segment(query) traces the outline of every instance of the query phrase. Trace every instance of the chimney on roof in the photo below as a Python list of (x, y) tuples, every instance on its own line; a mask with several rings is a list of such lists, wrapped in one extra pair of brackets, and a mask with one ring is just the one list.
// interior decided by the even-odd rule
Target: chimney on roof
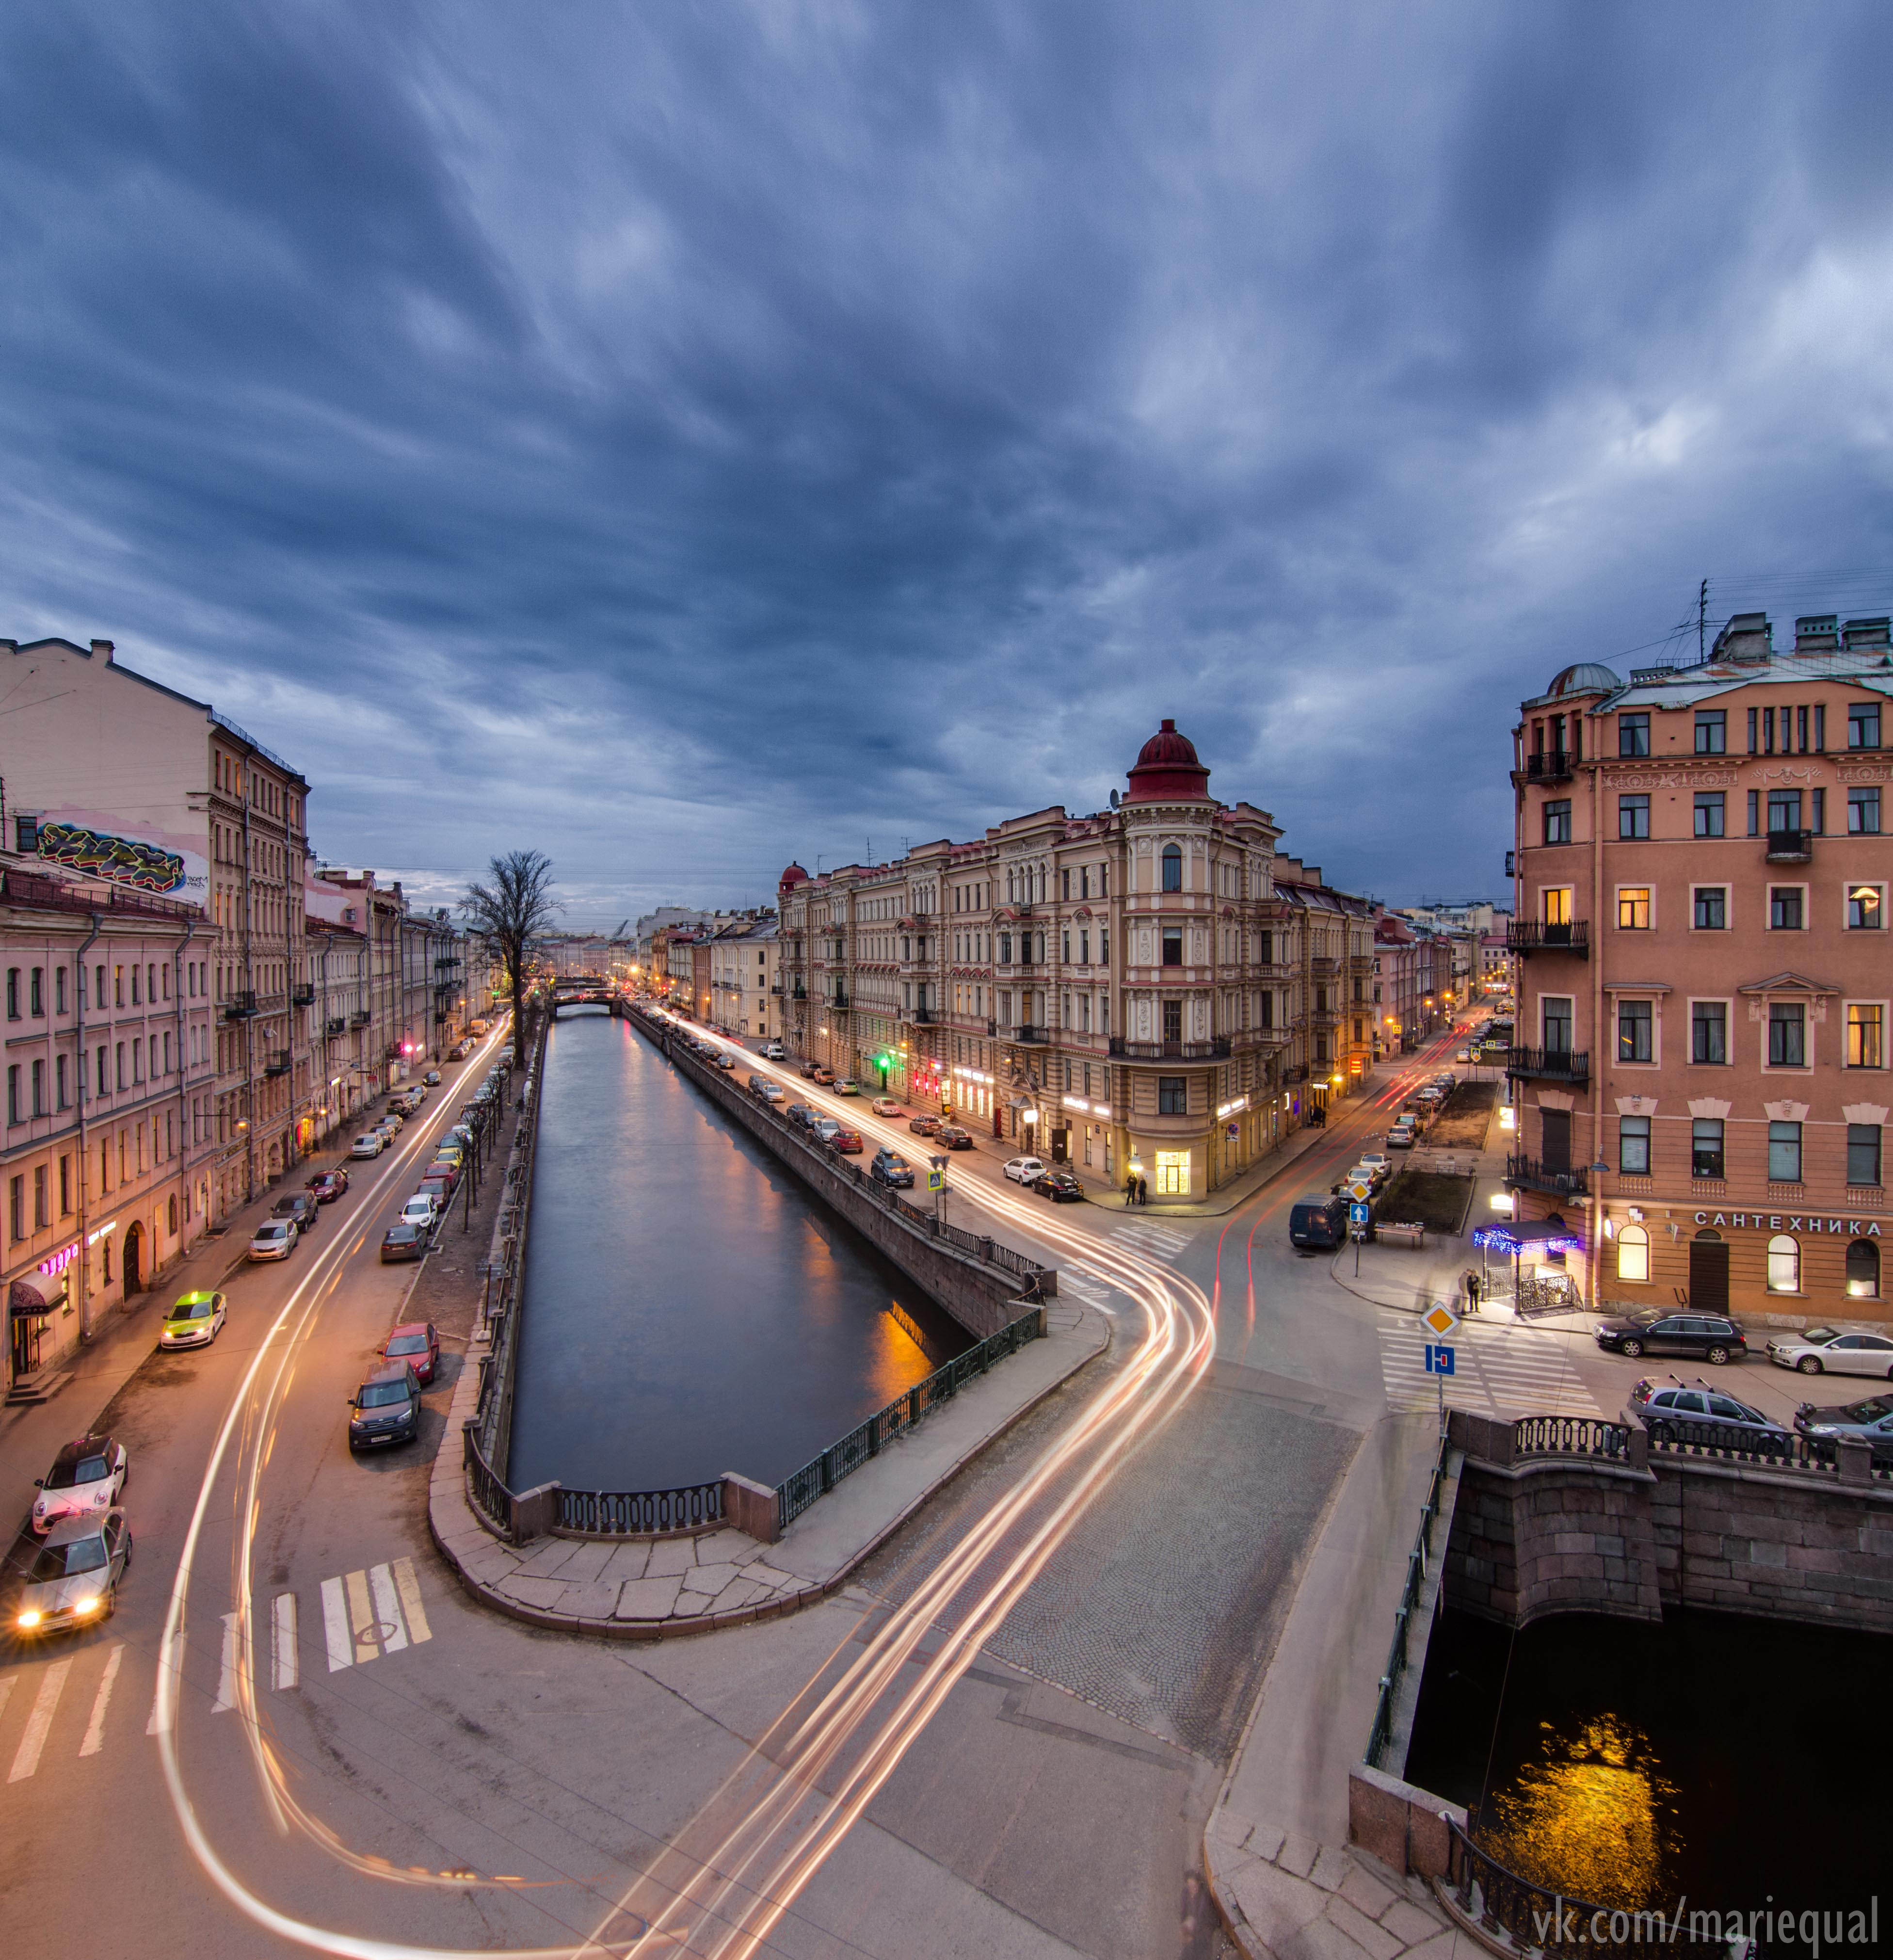
[(91, 653), (94, 657), (101, 657), (108, 665), (113, 663), (114, 643), (108, 639), (94, 638), (91, 643)]
[(1796, 622), (1796, 651), (1797, 654), (1833, 651), (1840, 650), (1837, 615), (1799, 616)]
[(1849, 620), (1844, 628), (1844, 642), (1847, 651), (1868, 648), (1884, 649), (1893, 644), (1893, 619), (1882, 616)]
[(1732, 616), (1718, 635), (1711, 651), (1711, 657), (1738, 664), (1764, 664), (1772, 655), (1772, 626), (1765, 613), (1751, 612)]

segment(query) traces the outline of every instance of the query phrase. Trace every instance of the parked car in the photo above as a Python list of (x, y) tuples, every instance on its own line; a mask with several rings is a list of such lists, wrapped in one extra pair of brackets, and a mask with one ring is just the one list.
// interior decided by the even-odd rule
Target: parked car
[(383, 1264), (421, 1259), (427, 1255), (431, 1230), (405, 1220), (388, 1228), (383, 1235), (380, 1249), (380, 1260)]
[(1751, 1406), (1701, 1384), (1691, 1386), (1645, 1377), (1634, 1384), (1621, 1416), (1626, 1424), (1641, 1424), (1656, 1441), (1675, 1440), (1680, 1428), (1695, 1425), (1739, 1432), (1744, 1437), (1779, 1450), (1786, 1448), (1790, 1438), (1783, 1425)]
[(18, 1632), (39, 1636), (100, 1621), (115, 1611), (117, 1589), (132, 1557), (132, 1537), (124, 1511), (113, 1507), (89, 1516), (67, 1517), (52, 1527), (29, 1567), (15, 1612), (14, 1625)]
[(1022, 1156), (1007, 1160), (1002, 1168), (1006, 1179), (1029, 1186), (1044, 1174), (1046, 1166), (1036, 1156)]
[(387, 1140), (379, 1131), (371, 1130), (358, 1135), (354, 1141), (350, 1153), (355, 1159), (372, 1159), (379, 1156), (387, 1146)]
[(422, 1179), (416, 1195), (431, 1195), (437, 1196), (441, 1209), (445, 1210), (451, 1195), (447, 1179), (444, 1175), (437, 1176), (430, 1172)]
[(781, 1042), (772, 1040), (765, 1043), (761, 1051), (763, 1058), (778, 1061), (786, 1060), (786, 1052)]
[(224, 1325), (227, 1316), (226, 1297), (221, 1292), (196, 1290), (183, 1293), (170, 1307), (161, 1329), (157, 1345), (161, 1351), (172, 1351), (208, 1344)]
[(797, 1102), (788, 1105), (784, 1113), (791, 1122), (806, 1127), (811, 1125), (816, 1121), (819, 1113), (813, 1106), (803, 1102)]
[(888, 1118), (897, 1118), (904, 1113), (902, 1106), (892, 1098), (883, 1096), (873, 1099), (870, 1106), (873, 1113), (878, 1116)]
[(299, 1232), (308, 1230), (315, 1223), (318, 1215), (317, 1201), (311, 1194), (305, 1192), (291, 1194), (279, 1199), (272, 1208), (272, 1217), (291, 1219), (296, 1225)]
[(348, 1187), (348, 1177), (346, 1170), (340, 1169), (320, 1173), (309, 1180), (307, 1188), (316, 1199), (318, 1204), (332, 1203), (346, 1193)]
[(466, 1043), (457, 1042), (447, 1052), (447, 1060), (451, 1063), (457, 1063), (463, 1059), (468, 1051)]
[(1464, 1064), (1471, 1063), (1474, 1059), (1471, 1047), (1461, 1047), (1456, 1054), (1455, 1059), (1456, 1062)]
[(285, 1259), (294, 1249), (299, 1233), (293, 1220), (273, 1217), (261, 1223), (250, 1242), (246, 1257), (252, 1262)]
[(1863, 1375), (1893, 1380), (1893, 1340), (1882, 1335), (1847, 1331), (1821, 1325), (1799, 1334), (1770, 1338), (1766, 1349), (1768, 1358), (1777, 1365), (1809, 1374), (1827, 1373)]
[(425, 1176), (427, 1179), (441, 1179), (444, 1184), (447, 1198), (450, 1198), (458, 1186), (462, 1174), (458, 1160), (447, 1159), (437, 1159), (429, 1164)]
[(437, 1161), (450, 1161), (458, 1166), (464, 1161), (465, 1152), (463, 1146), (455, 1138), (444, 1136), (435, 1146), (434, 1157)]
[(428, 1071), (422, 1080), (428, 1087), (437, 1086), (442, 1082), (441, 1071), (436, 1068)]
[(842, 1096), (854, 1096), (861, 1094), (859, 1086), (853, 1078), (844, 1077), (835, 1081), (833, 1086), (835, 1094)]
[(397, 1324), (391, 1331), (381, 1351), (384, 1360), (406, 1360), (422, 1386), (433, 1382), (438, 1362), (440, 1344), (437, 1328), (430, 1322)]
[(420, 1193), (407, 1201), (398, 1223), (412, 1226), (430, 1234), (442, 1212), (442, 1207), (434, 1193)]
[(824, 1144), (829, 1143), (842, 1130), (842, 1125), (835, 1118), (817, 1114), (810, 1125), (816, 1137)]
[(1047, 1170), (1032, 1186), (1040, 1195), (1055, 1202), (1084, 1201), (1086, 1195), (1081, 1181), (1069, 1170), (1055, 1166)]
[(1390, 1174), (1392, 1168), (1390, 1160), (1384, 1153), (1370, 1151), (1360, 1153), (1357, 1161), (1360, 1165), (1372, 1169), (1378, 1169), (1384, 1173)]
[(813, 1078), (819, 1086), (832, 1087), (836, 1080), (834, 1072), (826, 1065), (818, 1063), (813, 1068)]
[(1312, 1195), (1291, 1206), (1289, 1224), (1291, 1243), (1305, 1254), (1334, 1249), (1344, 1242), (1346, 1231), (1347, 1200), (1330, 1194)]
[(749, 1085), (751, 1093), (765, 1102), (773, 1104), (784, 1101), (785, 1093), (781, 1087), (771, 1078), (752, 1075)]
[(854, 1154), (861, 1153), (864, 1147), (864, 1140), (858, 1131), (843, 1127), (827, 1139), (829, 1147), (840, 1153)]
[(736, 1058), (731, 1052), (726, 1050), (718, 1052), (714, 1058), (717, 1066), (725, 1070), (734, 1070), (737, 1065)]
[(420, 1385), (414, 1370), (404, 1359), (380, 1361), (348, 1399), (351, 1411), (348, 1440), (352, 1450), (415, 1440), (418, 1436), (421, 1402)]
[(870, 1174), (875, 1180), (891, 1188), (912, 1188), (915, 1182), (915, 1172), (906, 1159), (890, 1149), (884, 1148), (876, 1155), (870, 1166)]
[(799, 1074), (803, 1079), (814, 1079), (817, 1072), (818, 1065), (813, 1059), (806, 1059), (799, 1064)]
[(39, 1493), (31, 1507), (30, 1523), (33, 1532), (43, 1535), (64, 1517), (93, 1513), (116, 1503), (129, 1476), (129, 1456), (125, 1448), (109, 1434), (98, 1433), (81, 1437), (61, 1446), (46, 1477), (34, 1481)]
[(911, 1133), (923, 1136), (936, 1136), (941, 1128), (941, 1119), (937, 1115), (926, 1112), (919, 1112), (910, 1118), (908, 1126)]
[(940, 1144), (949, 1150), (970, 1150), (974, 1147), (975, 1140), (971, 1132), (956, 1125), (943, 1122), (934, 1134)]
[(1388, 1151), (1411, 1150), (1415, 1141), (1417, 1133), (1416, 1126), (1404, 1122), (1397, 1122), (1388, 1132), (1384, 1140)]
[(1793, 1419), (1794, 1428), (1825, 1455), (1831, 1455), (1831, 1446), (1844, 1440), (1863, 1440), (1869, 1445), (1872, 1464), (1879, 1466), (1893, 1465), (1893, 1395), (1876, 1395), (1850, 1405), (1821, 1408), (1804, 1403), (1799, 1407)]
[(1715, 1366), (1745, 1357), (1748, 1346), (1742, 1331), (1726, 1316), (1650, 1309), (1602, 1322), (1595, 1331), (1599, 1347), (1634, 1359), (1645, 1354), (1682, 1355), (1708, 1360)]

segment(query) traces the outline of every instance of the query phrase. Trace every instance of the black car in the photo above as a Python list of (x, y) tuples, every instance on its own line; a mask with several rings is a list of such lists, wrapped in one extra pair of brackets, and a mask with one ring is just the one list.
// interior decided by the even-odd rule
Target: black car
[(1701, 1440), (1709, 1431), (1723, 1432), (1722, 1441), (1756, 1443), (1778, 1452), (1786, 1450), (1791, 1440), (1783, 1426), (1754, 1407), (1703, 1385), (1645, 1378), (1634, 1384), (1622, 1414), (1627, 1424), (1641, 1424), (1656, 1441)]
[(280, 1198), (272, 1208), (272, 1217), (293, 1219), (300, 1231), (307, 1231), (315, 1224), (318, 1214), (318, 1198), (312, 1192), (304, 1191)]
[(1745, 1357), (1748, 1346), (1742, 1330), (1727, 1316), (1681, 1311), (1663, 1312), (1652, 1309), (1602, 1322), (1595, 1332), (1600, 1348), (1634, 1359), (1646, 1354), (1675, 1355), (1707, 1360), (1715, 1366)]
[(1290, 1235), (1292, 1243), (1305, 1255), (1336, 1249), (1344, 1242), (1347, 1230), (1347, 1201), (1339, 1196), (1312, 1195), (1292, 1206), (1290, 1217)]
[(1081, 1182), (1071, 1171), (1055, 1167), (1043, 1171), (1030, 1187), (1042, 1196), (1055, 1202), (1083, 1201), (1086, 1195)]
[(797, 1102), (789, 1106), (784, 1113), (791, 1121), (804, 1126), (812, 1125), (817, 1118), (819, 1112), (812, 1106), (803, 1102)]
[(421, 1386), (412, 1367), (404, 1360), (380, 1363), (350, 1398), (349, 1445), (354, 1449), (415, 1440), (418, 1436), (422, 1398)]
[(1839, 1443), (1845, 1440), (1868, 1443), (1873, 1465), (1881, 1467), (1893, 1465), (1893, 1394), (1871, 1396), (1850, 1405), (1825, 1407), (1801, 1404), (1793, 1419), (1795, 1429), (1824, 1457), (1831, 1461)]
[(974, 1139), (971, 1133), (957, 1125), (943, 1124), (936, 1133), (937, 1141), (949, 1150), (969, 1150), (974, 1147)]
[(870, 1166), (870, 1175), (876, 1181), (891, 1188), (912, 1188), (915, 1182), (915, 1172), (905, 1159), (891, 1150), (884, 1149), (877, 1153)]
[(398, 1223), (384, 1233), (380, 1251), (380, 1262), (387, 1263), (419, 1259), (425, 1256), (428, 1248), (428, 1235), (415, 1225)]

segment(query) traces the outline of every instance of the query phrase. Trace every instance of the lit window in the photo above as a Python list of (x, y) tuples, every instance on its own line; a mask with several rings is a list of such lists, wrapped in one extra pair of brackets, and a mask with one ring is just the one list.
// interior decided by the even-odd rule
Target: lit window
[(1790, 1236), (1781, 1234), (1770, 1238), (1767, 1255), (1767, 1290), (1774, 1293), (1796, 1293), (1800, 1290), (1800, 1260), (1798, 1242)]
[(1650, 1240), (1646, 1229), (1634, 1224), (1625, 1227), (1618, 1236), (1617, 1277), (1620, 1281), (1646, 1284), (1650, 1278)]
[(1877, 1297), (1879, 1292), (1880, 1258), (1879, 1248), (1869, 1239), (1854, 1239), (1849, 1246), (1845, 1261), (1846, 1290), (1850, 1297)]
[(1847, 1010), (1847, 1066), (1853, 1068), (1878, 1069), (1884, 1066), (1883, 1045), (1883, 1009), (1879, 1004), (1849, 1004)]
[(1850, 889), (1847, 896), (1847, 924), (1850, 930), (1877, 930), (1882, 926), (1884, 915), (1882, 887), (1862, 884)]
[(1650, 888), (1618, 888), (1618, 927), (1624, 930), (1649, 930), (1650, 924), (1651, 894)]

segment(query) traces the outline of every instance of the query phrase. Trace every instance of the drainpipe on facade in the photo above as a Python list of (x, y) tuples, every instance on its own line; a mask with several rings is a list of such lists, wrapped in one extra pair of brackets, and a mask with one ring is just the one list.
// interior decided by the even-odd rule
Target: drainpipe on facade
[(85, 957), (101, 934), (103, 920), (97, 912), (91, 912), (91, 934), (80, 949), (76, 962), (75, 1000), (78, 1102), (78, 1172), (77, 1188), (78, 1255), (74, 1263), (78, 1274), (80, 1344), (89, 1344), (91, 1335), (88, 1284), (90, 1249), (85, 1242), (89, 1211), (86, 1196), (89, 1171), (89, 1155), (87, 1146), (84, 1033)]
[[(1596, 919), (1592, 937), (1592, 1073), (1591, 1079), (1592, 1164), (1604, 1163), (1602, 1105), (1605, 1062), (1608, 1058), (1608, 1032), (1605, 1020), (1604, 950), (1610, 938), (1610, 923), (1606, 915)], [(1595, 910), (1608, 904), (1602, 880), (1603, 848), (1602, 722), (1596, 722), (1590, 766), (1592, 788), (1592, 905)], [(1603, 1252), (1602, 1175), (1593, 1169), (1588, 1173), (1587, 1182), (1592, 1185), (1589, 1205), (1589, 1241), (1587, 1262), (1589, 1306), (1598, 1311)]]
[[(198, 920), (187, 919), (185, 935), (173, 953), (173, 985), (178, 1047), (180, 1153), (182, 1164), (178, 1179), (183, 1188), (185, 1224), (189, 1225), (191, 1198), (189, 1180), (191, 1163), (191, 1141), (186, 1035), (188, 1025), (185, 1011), (184, 975), (182, 970), (184, 953), (195, 937)], [(187, 1230), (180, 1233), (180, 1238), (187, 1240), (189, 1236)]]
[(245, 1072), (244, 1126), (246, 1168), (245, 1205), (256, 1197), (256, 1122), (253, 1042), (256, 995), (253, 944), (250, 813), (254, 795), (253, 772), (245, 768), (242, 803), (242, 957), (244, 988), (250, 1004), (249, 1013), (243, 1017)]

